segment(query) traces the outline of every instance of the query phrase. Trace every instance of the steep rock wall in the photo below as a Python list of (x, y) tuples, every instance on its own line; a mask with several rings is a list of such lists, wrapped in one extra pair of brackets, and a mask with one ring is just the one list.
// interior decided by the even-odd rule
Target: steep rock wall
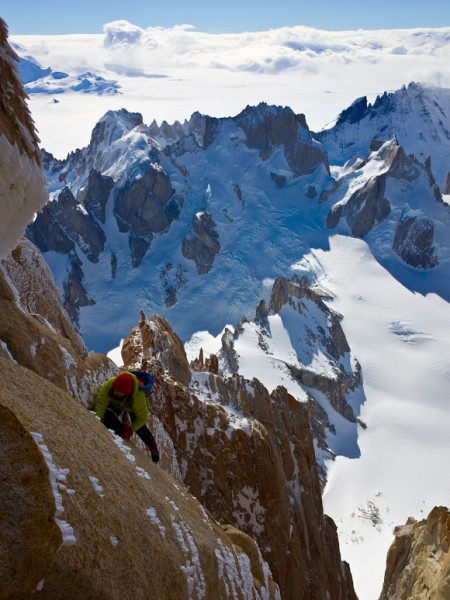
[(254, 579), (250, 558), (208, 515), (201, 505), (162, 470), (152, 464), (148, 456), (114, 438), (93, 415), (58, 387), (29, 370), (0, 357), (0, 376), (5, 385), (0, 388), (2, 477), (0, 499), (0, 511), (8, 517), (3, 521), (0, 542), (2, 585), (1, 600), (27, 600), (35, 597), (38, 589), (41, 600), (59, 600), (64, 597), (79, 600), (136, 598), (142, 600), (149, 597), (165, 600), (188, 598), (214, 600), (229, 597), (230, 589), (238, 599), (280, 598), (277, 587), (271, 580), (267, 566), (260, 558)]

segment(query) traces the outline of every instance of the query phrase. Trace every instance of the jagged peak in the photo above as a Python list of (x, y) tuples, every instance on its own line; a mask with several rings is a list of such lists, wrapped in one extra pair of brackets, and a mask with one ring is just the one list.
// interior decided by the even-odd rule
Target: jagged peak
[(119, 139), (137, 127), (143, 125), (143, 118), (141, 114), (136, 112), (130, 112), (124, 108), (117, 110), (108, 110), (102, 118), (98, 121), (93, 130), (90, 143), (91, 148), (102, 141), (109, 144)]
[(346, 122), (352, 124), (357, 122), (361, 120), (368, 112), (370, 106), (367, 102), (367, 97), (364, 96), (357, 99), (347, 108), (342, 111), (339, 115), (336, 124), (338, 126)]
[(304, 122), (304, 115), (296, 115), (290, 107), (278, 105), (270, 105), (265, 102), (262, 102), (255, 106), (247, 105), (247, 107), (232, 119), (240, 126), (249, 127), (265, 122), (269, 119), (278, 118), (290, 119), (300, 121), (299, 117), (303, 117)]

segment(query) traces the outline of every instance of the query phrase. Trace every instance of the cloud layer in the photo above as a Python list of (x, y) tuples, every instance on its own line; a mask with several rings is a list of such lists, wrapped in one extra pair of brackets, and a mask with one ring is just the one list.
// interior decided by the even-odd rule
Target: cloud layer
[[(304, 113), (311, 128), (317, 130), (332, 122), (340, 112), (357, 97), (366, 95), (370, 101), (385, 90), (396, 89), (414, 80), (449, 88), (450, 28), (430, 29), (332, 32), (299, 26), (236, 34), (207, 34), (194, 30), (189, 24), (170, 28), (141, 28), (126, 21), (115, 21), (105, 25), (103, 35), (13, 36), (12, 40), (19, 43), (27, 54), (37, 59), (42, 67), (79, 73), (89, 70), (108, 79), (118, 79), (123, 96), (113, 101), (78, 101), (78, 108), (68, 99), (58, 105), (55, 124), (58, 129), (65, 115), (83, 122), (65, 142), (69, 149), (87, 143), (88, 138), (81, 142), (80, 136), (87, 136), (97, 119), (110, 108), (122, 107), (142, 112), (145, 122), (188, 118), (195, 110), (215, 116), (226, 116), (237, 113), (247, 105), (263, 101), (291, 106), (295, 111)], [(52, 135), (51, 111), (47, 110), (48, 99), (32, 98), (31, 107), (45, 146), (57, 152), (63, 151), (61, 141)]]

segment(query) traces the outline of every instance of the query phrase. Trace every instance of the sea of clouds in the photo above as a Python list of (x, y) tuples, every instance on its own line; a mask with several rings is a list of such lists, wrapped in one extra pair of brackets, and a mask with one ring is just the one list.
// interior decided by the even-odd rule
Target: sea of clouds
[[(285, 105), (305, 114), (310, 128), (316, 131), (332, 125), (338, 114), (358, 97), (365, 96), (372, 102), (377, 95), (416, 81), (446, 87), (450, 87), (450, 27), (433, 29), (365, 30), (333, 32), (300, 26), (279, 28), (266, 31), (223, 34), (203, 33), (188, 25), (142, 28), (125, 21), (115, 21), (104, 25), (103, 34), (12, 36), (17, 52), (23, 56), (33, 57), (41, 67), (76, 74), (90, 71), (109, 80), (115, 79), (121, 87), (119, 97), (94, 97), (72, 93), (53, 99), (47, 94), (32, 94), (30, 104), (44, 147), (61, 157), (70, 150), (86, 145), (95, 122), (109, 109), (124, 108), (143, 113), (144, 122), (184, 120), (196, 111), (218, 117), (235, 115), (248, 105), (264, 101), (270, 104)], [(65, 128), (65, 137), (61, 136), (61, 128)]]

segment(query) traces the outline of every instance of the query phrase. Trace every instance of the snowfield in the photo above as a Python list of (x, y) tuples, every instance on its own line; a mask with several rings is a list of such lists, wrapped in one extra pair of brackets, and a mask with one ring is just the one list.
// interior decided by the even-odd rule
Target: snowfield
[(361, 418), (367, 425), (366, 431), (360, 428), (358, 439), (361, 455), (357, 460), (339, 456), (328, 465), (328, 482), (324, 494), (324, 509), (337, 523), (343, 559), (350, 563), (357, 594), (361, 600), (377, 600), (381, 591), (387, 551), (393, 539), (393, 526), (405, 523), (409, 515), (421, 521), (435, 505), (450, 506), (450, 481), (447, 475), (450, 446), (449, 386), (450, 382), (450, 311), (447, 303), (434, 294), (423, 295), (412, 292), (400, 284), (375, 261), (364, 241), (335, 235), (330, 241), (331, 251), (316, 250), (313, 254), (323, 269), (320, 281), (336, 295), (330, 304), (344, 316), (342, 324), (350, 346), (361, 364), (366, 401), (361, 410)]
[[(350, 423), (331, 410), (328, 401), (324, 399), (331, 422), (336, 425), (337, 436), (327, 436), (329, 447), (339, 455), (333, 462), (327, 457), (328, 482), (324, 491), (324, 511), (334, 519), (338, 528), (342, 558), (350, 564), (357, 594), (360, 600), (377, 600), (381, 592), (388, 549), (393, 540), (393, 527), (404, 524), (409, 516), (421, 521), (435, 505), (450, 506), (450, 481), (446, 474), (450, 455), (449, 416), (450, 352), (450, 311), (447, 302), (435, 294), (424, 295), (410, 290), (399, 282), (375, 260), (366, 242), (340, 235), (330, 237), (330, 250), (316, 249), (307, 254), (297, 268), (308, 268), (316, 287), (328, 290), (328, 305), (343, 316), (342, 325), (352, 352), (361, 365), (365, 398), (353, 405), (356, 414), (367, 426), (367, 430)], [(271, 336), (267, 341), (269, 352), (263, 350), (258, 342), (257, 328), (254, 323), (245, 323), (235, 346), (239, 359), (239, 372), (249, 378), (256, 376), (271, 390), (282, 384), (301, 401), (306, 401), (304, 389), (290, 377), (284, 361), (295, 363), (291, 339), (294, 330), (280, 315), (270, 316)], [(198, 332), (186, 345), (188, 356), (192, 360), (202, 346), (206, 354), (219, 352), (221, 335), (214, 337), (206, 332)], [(417, 275), (411, 268), (411, 288)]]

